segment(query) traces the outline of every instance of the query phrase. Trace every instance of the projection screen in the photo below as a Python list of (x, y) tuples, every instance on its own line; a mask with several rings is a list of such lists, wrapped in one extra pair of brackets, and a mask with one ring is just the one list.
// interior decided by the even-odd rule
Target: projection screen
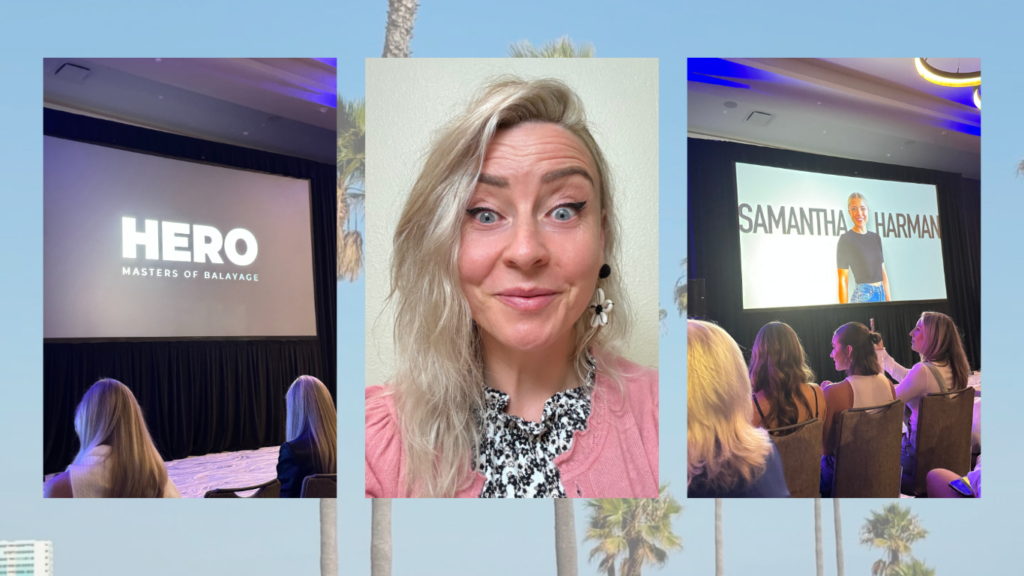
[[(737, 213), (739, 227), (744, 309), (756, 309), (838, 304), (851, 305), (861, 302), (941, 300), (946, 298), (946, 291), (936, 187), (931, 185), (839, 176), (756, 165), (736, 163)], [(846, 277), (845, 291), (841, 278)]]
[(184, 161), (44, 136), (44, 338), (50, 340), (77, 339), (93, 340), (142, 338), (171, 339), (291, 338), (316, 336), (309, 181)]

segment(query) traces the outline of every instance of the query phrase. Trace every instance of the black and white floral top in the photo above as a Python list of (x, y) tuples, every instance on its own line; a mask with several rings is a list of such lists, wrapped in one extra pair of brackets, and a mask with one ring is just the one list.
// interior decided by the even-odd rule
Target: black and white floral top
[[(557, 393), (545, 402), (540, 422), (531, 422), (504, 412), (509, 400), (508, 394), (485, 387), (486, 405), (481, 424), (481, 441), (478, 459), (478, 471), (486, 477), (480, 498), (553, 497), (566, 497), (554, 459), (571, 448), (574, 432), (585, 430), (591, 410), (590, 386), (581, 386), (570, 390)], [(587, 378), (591, 384), (595, 375), (592, 371)]]

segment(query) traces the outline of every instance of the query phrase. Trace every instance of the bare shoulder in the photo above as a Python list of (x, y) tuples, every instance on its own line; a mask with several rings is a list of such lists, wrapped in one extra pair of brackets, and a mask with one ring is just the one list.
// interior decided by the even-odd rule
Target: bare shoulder
[(72, 486), (69, 472), (65, 471), (60, 473), (45, 484), (44, 489), (44, 498), (73, 498)]

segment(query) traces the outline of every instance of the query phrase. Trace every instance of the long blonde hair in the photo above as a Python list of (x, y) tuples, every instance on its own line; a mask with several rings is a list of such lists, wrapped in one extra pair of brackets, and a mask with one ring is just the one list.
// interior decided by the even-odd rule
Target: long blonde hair
[(711, 323), (694, 320), (687, 320), (687, 431), (688, 485), (695, 476), (702, 475), (708, 488), (717, 491), (725, 491), (742, 481), (750, 481), (764, 471), (771, 446), (771, 442), (766, 431), (752, 426), (752, 389), (742, 353), (734, 340), (720, 327)]
[(139, 498), (161, 498), (169, 477), (165, 465), (151, 438), (141, 410), (134, 396), (128, 387), (115, 379), (100, 379), (86, 392), (76, 410), (74, 424), (81, 446), (73, 464), (80, 464), (92, 450), (101, 445), (109, 446), (110, 452), (106, 460), (110, 473), (110, 483), (106, 497)]
[(949, 316), (937, 312), (927, 311), (922, 313), (920, 318), (924, 333), (924, 346), (920, 353), (922, 360), (930, 363), (947, 364), (951, 369), (953, 380), (948, 387), (950, 391), (965, 389), (971, 373), (969, 363), (963, 348), (960, 334), (953, 320)]
[(314, 448), (314, 457), (317, 463), (317, 473), (331, 474), (337, 472), (337, 417), (336, 408), (328, 390), (324, 384), (314, 377), (303, 375), (295, 380), (286, 393), (287, 418), (286, 425), (286, 440), (290, 442), (308, 433)]
[[(604, 213), (604, 258), (614, 271), (618, 269), (618, 228), (612, 196), (611, 175), (603, 155), (588, 126), (581, 100), (565, 83), (555, 79), (526, 80), (505, 77), (486, 86), (463, 114), (453, 120), (437, 137), (406, 202), (394, 236), (390, 301), (395, 307), (394, 335), (398, 367), (393, 383), (404, 446), (406, 492), (422, 496), (452, 497), (462, 486), (474, 464), (479, 441), (478, 418), (484, 406), (482, 349), (477, 329), (460, 288), (458, 262), (461, 222), (478, 179), (487, 147), (497, 131), (530, 122), (556, 123), (582, 141), (596, 166), (600, 205)], [(599, 371), (614, 376), (612, 357), (628, 330), (628, 300), (615, 273), (598, 283), (615, 303), (615, 318), (601, 329), (591, 327), (589, 314), (585, 313), (574, 324), (574, 361), (582, 380), (589, 371), (588, 351), (592, 351)]]

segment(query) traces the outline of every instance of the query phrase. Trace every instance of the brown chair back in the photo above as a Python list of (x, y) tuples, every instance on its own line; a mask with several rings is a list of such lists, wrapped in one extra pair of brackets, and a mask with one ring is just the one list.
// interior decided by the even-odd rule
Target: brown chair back
[(336, 498), (337, 488), (336, 474), (315, 474), (305, 477), (303, 481), (300, 496), (302, 498)]
[(819, 495), (822, 447), (823, 420), (814, 418), (794, 425), (766, 430), (772, 436), (781, 457), (786, 483), (792, 498), (812, 498)]
[(243, 498), (243, 496), (239, 496), (238, 493), (253, 490), (257, 491), (253, 494), (244, 498), (280, 498), (281, 483), (276, 478), (266, 483), (254, 486), (237, 488), (220, 488), (208, 491), (204, 494), (204, 498)]
[(832, 498), (899, 498), (901, 473), (900, 457), (901, 449), (903, 401), (895, 400), (887, 405), (850, 409), (838, 414), (838, 441), (835, 453), (836, 458), (832, 492)]
[(937, 468), (948, 469), (962, 476), (970, 471), (971, 457), (971, 432), (974, 398), (974, 389), (969, 387), (963, 390), (943, 393), (929, 394), (920, 400), (916, 437), (916, 448), (917, 468), (914, 478), (914, 491), (916, 496), (923, 496), (927, 494), (926, 477), (928, 472)]

